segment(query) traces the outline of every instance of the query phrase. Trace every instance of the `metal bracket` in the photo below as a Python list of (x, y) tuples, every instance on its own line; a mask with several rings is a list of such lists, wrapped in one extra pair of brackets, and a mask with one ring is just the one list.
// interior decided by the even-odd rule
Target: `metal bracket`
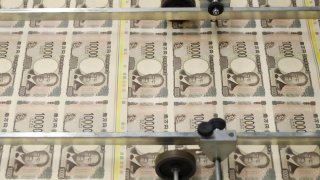
[(214, 161), (217, 159), (221, 161), (228, 157), (236, 148), (237, 140), (237, 135), (235, 131), (215, 130), (212, 136), (207, 138), (201, 138), (200, 141), (200, 147), (201, 149), (206, 155), (210, 160)]

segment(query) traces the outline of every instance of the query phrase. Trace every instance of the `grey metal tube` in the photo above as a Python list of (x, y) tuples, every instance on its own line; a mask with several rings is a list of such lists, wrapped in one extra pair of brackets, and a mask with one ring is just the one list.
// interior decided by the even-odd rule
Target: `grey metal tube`
[(222, 174), (221, 167), (221, 163), (219, 159), (216, 159), (215, 162), (215, 174), (216, 180), (222, 180)]
[[(11, 144), (11, 145), (20, 144), (27, 144), (31, 145), (42, 144), (53, 144), (68, 145), (72, 144), (85, 145), (95, 144), (96, 145), (146, 145), (199, 145), (201, 136), (194, 132), (174, 132), (152, 133), (129, 132), (127, 133), (80, 133), (58, 132), (43, 132), (39, 133), (27, 132), (8, 132), (4, 133), (0, 133), (0, 145)], [(245, 133), (239, 132), (236, 134), (237, 138), (237, 145), (264, 145), (268, 144), (299, 145), (313, 145), (320, 144), (320, 131), (315, 132), (302, 133), (282, 132), (267, 132)]]
[(218, 16), (211, 16), (208, 12), (207, 8), (36, 8), (14, 9), (0, 9), (0, 21), (33, 20), (109, 20), (182, 20), (201, 20), (246, 19), (320, 19), (320, 7), (252, 7), (248, 8), (236, 7), (234, 8), (226, 7), (223, 13)]

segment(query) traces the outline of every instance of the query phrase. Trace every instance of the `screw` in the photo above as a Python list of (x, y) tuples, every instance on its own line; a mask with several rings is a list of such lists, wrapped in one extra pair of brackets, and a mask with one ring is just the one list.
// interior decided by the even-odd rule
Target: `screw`
[(212, 12), (212, 13), (214, 16), (218, 16), (220, 13), (219, 9), (218, 8), (214, 8)]

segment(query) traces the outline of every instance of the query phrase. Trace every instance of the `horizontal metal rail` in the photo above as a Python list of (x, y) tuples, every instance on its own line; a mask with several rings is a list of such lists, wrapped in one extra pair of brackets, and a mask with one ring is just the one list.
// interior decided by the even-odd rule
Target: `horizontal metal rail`
[(0, 9), (0, 20), (3, 21), (30, 20), (213, 20), (236, 19), (320, 19), (320, 7), (266, 7), (234, 8), (226, 7), (224, 12), (218, 16), (213, 16), (209, 14), (207, 8), (36, 8), (14, 9)]
[[(21, 144), (30, 145), (43, 144), (62, 145), (69, 145), (73, 144), (80, 145), (150, 145), (199, 145), (201, 137), (195, 132), (174, 132), (152, 133), (126, 132), (128, 133), (80, 133), (58, 132), (42, 132), (38, 133), (28, 132), (9, 132), (5, 133), (0, 133), (0, 145), (17, 145)], [(320, 131), (315, 132), (305, 133), (277, 132), (267, 132), (245, 133), (240, 132), (236, 134), (237, 138), (237, 145), (267, 145), (271, 144), (276, 145), (278, 144), (283, 145), (320, 145)]]

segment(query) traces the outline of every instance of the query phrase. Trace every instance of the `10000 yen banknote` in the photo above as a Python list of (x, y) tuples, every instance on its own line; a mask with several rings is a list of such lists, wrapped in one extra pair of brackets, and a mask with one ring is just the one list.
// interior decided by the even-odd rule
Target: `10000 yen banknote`
[(213, 43), (211, 39), (211, 32), (204, 32), (202, 33), (173, 33), (173, 50), (174, 58), (173, 56), (174, 76), (174, 97), (190, 97), (211, 96), (216, 96), (215, 81), (214, 70)]
[(168, 150), (168, 146), (152, 145), (145, 145), (141, 146), (137, 145), (135, 146), (127, 146), (127, 150), (126, 155), (127, 153), (126, 172), (126, 179), (139, 179), (158, 180), (159, 178), (155, 171), (155, 160), (159, 154), (163, 152)]
[(166, 33), (131, 33), (129, 41), (130, 45), (129, 56), (129, 70), (128, 91), (128, 95), (130, 98), (135, 97), (143, 98), (158, 97), (168, 97), (167, 76), (168, 75), (167, 68), (167, 48)]
[(103, 179), (105, 175), (104, 169), (105, 161), (104, 162), (105, 154), (105, 146), (89, 145), (74, 145), (70, 146), (62, 146), (59, 169), (58, 172), (58, 178), (61, 179)]
[(227, 124), (227, 129), (250, 133), (251, 132), (258, 132), (269, 131), (270, 125), (266, 111), (266, 103), (265, 101), (257, 102), (241, 102), (225, 101), (223, 102), (224, 108), (223, 106), (224, 112), (224, 118)]
[(297, 146), (292, 145), (290, 146), (279, 146), (280, 157), (282, 178), (285, 180), (302, 179), (318, 180), (320, 177), (320, 147), (316, 145), (307, 145), (301, 146), (303, 145)]
[(109, 80), (111, 49), (111, 31), (107, 32), (103, 32), (99, 33), (95, 32), (73, 32), (72, 49), (69, 70), (69, 75), (67, 93), (68, 96), (103, 96), (108, 95), (109, 91)]
[(20, 145), (16, 146), (10, 146), (10, 153), (6, 171), (6, 178), (11, 179), (47, 179), (51, 178), (52, 174), (52, 166), (54, 147), (53, 145)]
[[(130, 27), (134, 29), (136, 28), (143, 29), (163, 29), (167, 27), (167, 21), (161, 20), (131, 20), (130, 23)], [(131, 3), (130, 0), (129, 0), (131, 9), (132, 8), (160, 8), (162, 0), (151, 0), (153, 1), (147, 0), (131, 0)]]
[(6, 132), (8, 127), (9, 119), (9, 108), (11, 104), (11, 101), (0, 101), (0, 131), (2, 132)]
[[(113, 6), (113, 0), (76, 0), (76, 8), (112, 8)], [(86, 20), (82, 19), (84, 20), (75, 20), (74, 23), (74, 27), (76, 28), (91, 27), (89, 28), (96, 27), (111, 27), (112, 25), (112, 21), (110, 20)]]
[(0, 33), (0, 96), (10, 96), (13, 94), (15, 78), (16, 74), (16, 70), (18, 62), (19, 55), (20, 53), (21, 43), (20, 39), (21, 39), (22, 32), (10, 32), (12, 33), (2, 32), (4, 33)]
[(258, 146), (249, 145), (245, 146), (238, 146), (234, 152), (230, 154), (228, 161), (228, 166), (229, 166), (228, 170), (229, 178), (231, 180), (237, 180), (256, 179), (254, 180), (276, 179), (276, 175), (273, 164), (273, 159), (272, 155), (271, 146), (266, 146), (262, 145)]
[(12, 130), (19, 132), (50, 132), (57, 131), (58, 113), (58, 109), (59, 101), (46, 102), (34, 101), (36, 102), (26, 101), (18, 101), (16, 111), (14, 122), (14, 129)]
[(80, 102), (74, 101), (67, 101), (66, 104), (65, 108), (64, 123), (64, 131), (71, 132), (106, 132), (107, 130), (108, 124), (108, 120), (107, 107), (108, 101), (95, 101), (97, 102), (87, 101)]
[(314, 92), (313, 87), (311, 81), (311, 77), (308, 62), (311, 57), (306, 54), (306, 49), (302, 34), (301, 32), (281, 32), (277, 33), (273, 32), (263, 32), (263, 36), (265, 45), (265, 49), (266, 53), (269, 72), (271, 91), (272, 96), (314, 96)]
[(220, 63), (222, 78), (222, 92), (224, 96), (263, 96), (265, 92), (263, 85), (262, 73), (260, 59), (260, 53), (258, 44), (257, 40), (257, 36), (255, 32), (249, 33), (225, 32), (219, 31), (218, 36), (220, 56)]
[[(27, 6), (28, 0), (1, 0), (0, 3), (0, 9), (14, 9), (27, 8)], [(0, 27), (4, 27), (9, 28), (9, 27), (14, 28), (20, 28), (24, 27), (25, 23), (25, 21), (21, 21), (23, 20), (19, 21), (0, 21)]]
[[(47, 0), (33, 0), (33, 3), (32, 7), (35, 8), (69, 8), (70, 6), (70, 1), (72, 0), (53, 0), (55, 1)], [(67, 28), (68, 26), (68, 20), (50, 21), (45, 21), (38, 19), (34, 20), (31, 20), (30, 23), (30, 27), (35, 28), (41, 27), (52, 28)]]
[(29, 32), (27, 42), (25, 57), (23, 64), (23, 69), (21, 83), (19, 91), (19, 96), (59, 96), (61, 93), (61, 80), (62, 76), (63, 64), (65, 56), (66, 42), (65, 38), (66, 36), (66, 32), (49, 33)]
[(167, 104), (166, 102), (162, 103), (142, 103), (128, 102), (127, 126), (127, 131), (130, 132), (161, 132), (168, 131), (169, 126), (168, 123)]
[(215, 101), (212, 101), (208, 102), (175, 102), (174, 105), (174, 115), (175, 127), (175, 131), (180, 132), (193, 132), (197, 130), (198, 126), (201, 122), (208, 121), (213, 118), (218, 116), (216, 112), (216, 108), (217, 102)]
[[(227, 19), (229, 20), (217, 20), (216, 22), (218, 27), (225, 28), (254, 28), (256, 27), (256, 23), (255, 20), (233, 20)], [(228, 5), (229, 4), (230, 7), (253, 7), (253, 3), (252, 0), (230, 0), (230, 1), (231, 2), (226, 4), (227, 7)], [(225, 0), (223, 3), (225, 4)]]
[(318, 115), (316, 111), (316, 103), (314, 102), (291, 102), (273, 101), (273, 111), (276, 125), (277, 131), (284, 132), (313, 132), (317, 130), (320, 130), (320, 123)]
[[(296, 19), (262, 19), (261, 22), (261, 26), (264, 28), (297, 28), (301, 27), (301, 25), (300, 20)], [(296, 7), (303, 4), (299, 4), (303, 2), (302, 0), (280, 0), (282, 1), (276, 0), (258, 0), (259, 7)]]

